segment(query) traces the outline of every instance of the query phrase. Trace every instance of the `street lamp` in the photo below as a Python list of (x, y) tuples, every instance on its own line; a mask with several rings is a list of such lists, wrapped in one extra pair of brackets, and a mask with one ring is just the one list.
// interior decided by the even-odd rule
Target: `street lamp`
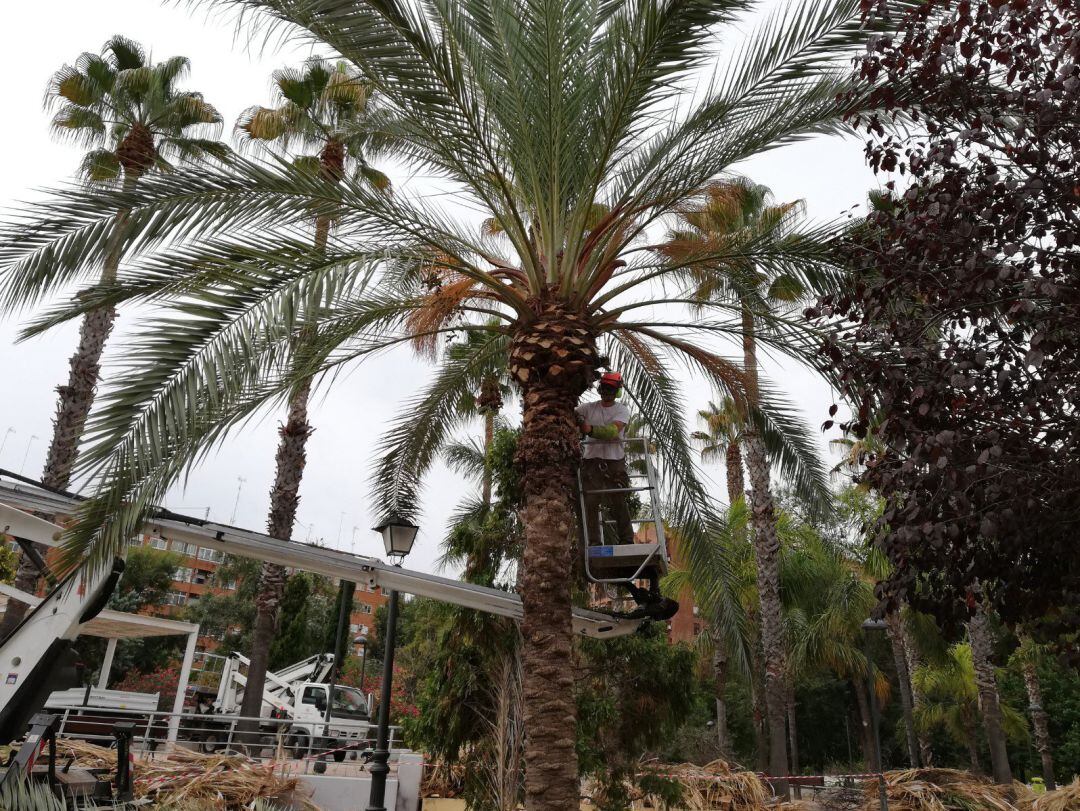
[[(398, 591), (390, 589), (389, 597), (382, 682), (378, 716), (378, 726), (376, 746), (371, 758), (371, 785), (368, 804), (366, 811), (385, 811), (385, 793), (386, 777), (389, 771), (389, 724), (398, 606)], [(399, 567), (405, 556), (411, 551), (419, 528), (410, 522), (396, 515), (391, 515), (381, 524), (373, 529), (382, 536), (386, 553)]]
[(866, 619), (861, 626), (864, 631), (865, 656), (867, 661), (869, 697), (874, 739), (874, 753), (876, 761), (876, 769), (878, 773), (879, 801), (881, 811), (888, 811), (888, 803), (885, 780), (883, 772), (882, 752), (880, 736), (880, 718), (876, 694), (874, 687), (874, 666), (869, 643), (871, 631), (885, 631), (888, 625), (882, 620)]
[(417, 534), (419, 527), (396, 515), (391, 515), (381, 524), (373, 530), (379, 532), (382, 538), (386, 555), (392, 559), (397, 558), (396, 565), (400, 565), (402, 560), (410, 553)]

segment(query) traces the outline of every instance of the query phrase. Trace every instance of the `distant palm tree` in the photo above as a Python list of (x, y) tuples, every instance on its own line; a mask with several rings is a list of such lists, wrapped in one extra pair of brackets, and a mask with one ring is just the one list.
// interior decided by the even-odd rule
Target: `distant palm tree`
[[(357, 73), (343, 64), (316, 58), (308, 60), (300, 69), (285, 68), (272, 74), (277, 93), (276, 107), (254, 106), (243, 112), (235, 128), (244, 142), (282, 150), (299, 167), (331, 183), (340, 182), (348, 171), (380, 190), (389, 188), (388, 178), (367, 164), (363, 151), (368, 135), (367, 125), (372, 89)], [(267, 528), (272, 537), (290, 541), (299, 501), (299, 488), (306, 463), (306, 442), (313, 430), (307, 419), (311, 379), (300, 380), (289, 396), (287, 419), (281, 427)], [(277, 628), (286, 579), (286, 568), (272, 563), (263, 563), (259, 578), (250, 662), (240, 715), (258, 719), (262, 710), (262, 698), (271, 647)], [(332, 223), (330, 215), (315, 216), (314, 250), (325, 255)], [(249, 732), (257, 727), (256, 720), (243, 724)], [(297, 338), (303, 341), (304, 329)]]
[[(727, 302), (740, 311), (746, 400), (731, 402), (750, 481), (750, 500), (765, 662), (765, 692), (770, 744), (770, 770), (775, 774), (786, 774), (788, 766), (785, 744), (786, 667), (780, 592), (780, 541), (777, 534), (775, 507), (770, 482), (770, 464), (785, 461), (769, 454), (758, 409), (760, 398), (758, 335), (761, 319), (768, 319), (775, 308), (789, 308), (806, 295), (805, 277), (798, 278), (779, 268), (764, 268), (754, 257), (764, 245), (777, 246), (790, 241), (802, 211), (801, 203), (770, 204), (770, 190), (742, 178), (710, 183), (698, 197), (678, 206), (678, 224), (659, 251), (670, 261), (681, 266), (694, 288), (690, 298), (700, 302)], [(816, 504), (828, 503), (829, 495), (824, 468), (815, 450), (808, 429), (789, 431), (784, 449), (797, 458), (795, 489), (813, 494)], [(708, 258), (722, 254), (723, 260)]]
[[(84, 53), (71, 65), (65, 65), (51, 78), (46, 94), (46, 107), (56, 111), (52, 121), (53, 134), (64, 140), (90, 147), (81, 163), (81, 175), (95, 183), (120, 182), (123, 193), (130, 194), (142, 176), (154, 171), (173, 171), (172, 161), (225, 156), (227, 146), (209, 137), (221, 122), (220, 114), (196, 92), (178, 90), (175, 84), (186, 76), (191, 66), (186, 57), (174, 57), (154, 65), (141, 45), (118, 35), (107, 41), (100, 54)], [(78, 347), (71, 359), (68, 383), (57, 388), (58, 401), (53, 433), (41, 481), (48, 487), (67, 488), (99, 377), (101, 356), (116, 318), (116, 308), (107, 305), (89, 311), (83, 316)], [(115, 281), (124, 247), (114, 239), (99, 258), (103, 267), (99, 281), (104, 288)], [(33, 593), (39, 574), (31, 561), (21, 553), (14, 587)], [(0, 625), (0, 640), (24, 617), (26, 606), (12, 599)]]
[(968, 633), (979, 700), (980, 712), (990, 750), (992, 773), (995, 782), (1004, 785), (1012, 784), (1012, 775), (1008, 759), (1006, 721), (1004, 717), (1004, 710), (997, 684), (995, 670), (992, 662), (993, 642), (988, 613), (982, 601), (977, 599), (974, 612), (967, 624)]
[(691, 433), (691, 439), (698, 445), (703, 463), (723, 461), (726, 475), (728, 501), (731, 506), (739, 499), (744, 497), (745, 487), (742, 450), (741, 448), (743, 420), (732, 398), (725, 398), (719, 407), (710, 401), (707, 408), (698, 411), (698, 418), (704, 429)]
[[(949, 648), (946, 660), (941, 663), (925, 664), (916, 669), (913, 678), (927, 701), (916, 711), (916, 722), (927, 731), (937, 727), (944, 729), (953, 740), (967, 750), (970, 770), (981, 773), (978, 729), (980, 720), (979, 693), (971, 646), (967, 643), (960, 643)], [(1006, 735), (1016, 739), (1024, 739), (1027, 733), (1023, 716), (1008, 704), (1000, 704), (1002, 725)]]
[(1014, 661), (1019, 661), (1024, 677), (1025, 686), (1028, 697), (1034, 736), (1035, 747), (1040, 756), (1044, 783), (1047, 789), (1051, 791), (1056, 788), (1053, 754), (1048, 721), (1048, 716), (1042, 696), (1039, 668), (1043, 663), (1047, 655), (1047, 651), (1029, 636), (1021, 636), (1021, 645), (1014, 654)]

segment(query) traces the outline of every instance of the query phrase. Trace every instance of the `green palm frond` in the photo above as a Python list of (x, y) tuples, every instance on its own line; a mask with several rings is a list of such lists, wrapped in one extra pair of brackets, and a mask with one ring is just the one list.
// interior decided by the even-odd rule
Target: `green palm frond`
[(483, 446), (477, 438), (473, 437), (463, 441), (451, 442), (445, 446), (442, 452), (442, 457), (451, 470), (460, 475), (472, 479), (478, 479), (483, 475), (485, 468), (485, 455)]
[[(677, 215), (682, 202), (747, 156), (820, 132), (840, 131), (854, 84), (844, 58), (864, 37), (857, 3), (808, 0), (764, 27), (698, 104), (684, 90), (715, 47), (719, 30), (750, 8), (747, 0), (636, 0), (631, 3), (570, 3), (559, 0), (434, 0), (426, 4), (329, 0), (218, 0), (240, 13), (249, 30), (278, 26), (340, 59), (277, 74), (277, 106), (246, 118), (262, 136), (353, 139), (365, 159), (392, 149), (403, 160), (440, 177), (453, 195), (445, 198), (382, 192), (386, 183), (364, 162), (334, 181), (280, 156), (228, 156), (200, 139), (217, 121), (200, 97), (175, 89), (187, 66), (178, 58), (154, 66), (136, 45), (118, 39), (57, 74), (52, 87), (63, 105), (81, 105), (110, 123), (99, 147), (110, 149), (141, 126), (152, 129), (164, 170), (179, 157), (210, 156), (221, 160), (140, 177), (136, 189), (69, 187), (31, 206), (0, 230), (0, 307), (24, 307), (93, 280), (106, 255), (124, 254), (117, 282), (44, 314), (33, 328), (58, 323), (96, 301), (150, 301), (162, 308), (129, 353), (93, 419), (82, 471), (92, 473), (99, 497), (89, 502), (69, 548), (105, 554), (194, 459), (265, 404), (279, 401), (303, 375), (325, 374), (423, 334), (477, 336), (461, 355), (439, 351), (432, 381), (385, 435), (374, 489), (381, 509), (417, 510), (422, 478), (458, 423), (453, 411), (478, 371), (505, 357), (510, 336), (533, 323), (539, 301), (553, 299), (586, 319), (620, 371), (657, 446), (665, 479), (664, 508), (688, 559), (718, 574), (710, 592), (718, 597), (742, 587), (736, 563), (714, 545), (727, 523), (703, 487), (681, 413), (684, 402), (671, 370), (681, 364), (724, 396), (741, 397), (744, 377), (724, 351), (739, 341), (740, 327), (732, 302), (697, 302), (707, 317), (691, 315), (687, 268), (666, 266), (645, 243), (650, 227)], [(706, 258), (765, 274), (774, 284), (756, 287), (745, 273), (732, 278), (736, 288), (784, 299), (826, 283), (833, 265), (829, 227), (804, 228), (779, 209), (766, 212), (755, 234)], [(793, 317), (754, 305), (761, 343), (809, 359), (815, 343)], [(789, 441), (798, 428), (785, 406), (762, 401), (763, 426)], [(816, 478), (806, 447), (797, 445), (780, 461), (811, 490)], [(323, 258), (302, 243), (318, 217), (337, 225)], [(360, 126), (329, 124), (366, 104), (372, 92), (380, 102)], [(466, 207), (493, 225), (480, 237), (460, 223)], [(721, 619), (736, 630), (742, 619), (731, 611)]]

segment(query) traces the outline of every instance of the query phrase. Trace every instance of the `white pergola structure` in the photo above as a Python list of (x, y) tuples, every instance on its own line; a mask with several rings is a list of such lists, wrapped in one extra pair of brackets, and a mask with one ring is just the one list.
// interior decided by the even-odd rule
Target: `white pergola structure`
[[(178, 734), (180, 717), (190, 678), (200, 625), (171, 619), (103, 609), (96, 617), (81, 627), (80, 635), (90, 636), (107, 639), (107, 645), (96, 689), (106, 690), (118, 641), (124, 639), (170, 636), (186, 636), (186, 646), (168, 727), (167, 743), (175, 743)], [(0, 583), (0, 606), (6, 610), (6, 603), (10, 597), (35, 608), (43, 599), (19, 590), (9, 585)]]

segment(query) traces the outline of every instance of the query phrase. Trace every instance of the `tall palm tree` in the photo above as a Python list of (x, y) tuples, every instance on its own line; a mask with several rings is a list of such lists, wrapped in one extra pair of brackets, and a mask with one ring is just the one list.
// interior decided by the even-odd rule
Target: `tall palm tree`
[(1003, 785), (1011, 785), (1012, 775), (1009, 763), (1002, 705), (997, 685), (995, 670), (992, 661), (993, 643), (988, 614), (982, 601), (978, 600), (973, 614), (967, 624), (968, 634), (982, 720), (990, 750), (992, 775), (995, 781)]
[[(51, 77), (46, 93), (46, 107), (54, 112), (51, 129), (58, 138), (88, 147), (79, 171), (84, 178), (94, 183), (119, 183), (122, 193), (131, 193), (141, 178), (152, 171), (174, 171), (172, 161), (224, 156), (228, 148), (211, 137), (221, 121), (219, 113), (196, 92), (179, 90), (176, 85), (188, 74), (191, 65), (186, 57), (173, 57), (154, 65), (143, 46), (117, 35), (106, 42), (100, 54), (82, 53), (72, 65), (65, 65)], [(63, 489), (68, 485), (100, 373), (100, 359), (117, 315), (114, 306), (103, 306), (86, 312), (81, 323), (78, 347), (70, 359), (68, 383), (57, 387), (58, 399), (53, 432), (41, 481), (46, 486)], [(99, 258), (101, 285), (113, 284), (122, 255), (121, 245), (115, 241), (107, 245)], [(21, 553), (15, 587), (32, 593), (39, 575), (31, 560)], [(22, 620), (27, 606), (11, 600), (0, 626), (1, 639)]]
[[(660, 252), (675, 265), (683, 265), (694, 286), (690, 297), (697, 302), (726, 302), (740, 311), (745, 398), (734, 403), (741, 428), (740, 440), (750, 479), (750, 501), (765, 663), (765, 695), (770, 743), (770, 770), (775, 774), (786, 774), (788, 766), (785, 744), (786, 671), (780, 586), (780, 542), (776, 529), (776, 511), (770, 483), (770, 456), (758, 410), (760, 395), (758, 335), (762, 318), (769, 318), (777, 305), (788, 308), (806, 294), (806, 281), (778, 268), (764, 267), (754, 259), (755, 250), (764, 245), (784, 244), (791, 236), (801, 215), (801, 203), (770, 204), (770, 190), (742, 178), (710, 183), (698, 197), (677, 207), (678, 226), (670, 233)], [(802, 461), (797, 487), (817, 490), (819, 502), (828, 500), (821, 464), (806, 430), (783, 448)]]
[[(917, 724), (928, 730), (937, 727), (944, 729), (951, 738), (967, 750), (970, 770), (981, 773), (979, 746), (980, 701), (971, 644), (959, 643), (949, 648), (944, 661), (924, 664), (917, 668), (912, 677), (927, 700), (916, 712)], [(1023, 716), (1008, 704), (1000, 704), (1003, 729), (1010, 738), (1023, 739), (1026, 735), (1026, 727)]]
[[(83, 254), (146, 225), (140, 278), (38, 318), (37, 329), (107, 301), (154, 296), (172, 309), (139, 338), (137, 386), (126, 373), (116, 379), (83, 462), (97, 489), (68, 538), (69, 555), (90, 551), (98, 559), (121, 545), (139, 517), (202, 449), (267, 402), (277, 402), (300, 381), (416, 338), (418, 314), (430, 334), (481, 332), (488, 337), (468, 358), (445, 358), (387, 436), (376, 495), (381, 509), (408, 515), (418, 510), (419, 479), (437, 455), (471, 363), (510, 344), (508, 370), (524, 405), (518, 459), (523, 471), (525, 552), (521, 579), (526, 745), (526, 808), (561, 811), (577, 805), (571, 618), (574, 473), (580, 454), (574, 407), (605, 359), (622, 373), (661, 448), (667, 506), (691, 559), (712, 554), (709, 539), (723, 520), (697, 478), (671, 364), (684, 361), (724, 395), (759, 397), (745, 370), (725, 359), (721, 348), (742, 333), (728, 302), (699, 301), (706, 318), (684, 314), (690, 297), (661, 284), (681, 271), (644, 244), (649, 228), (726, 168), (750, 156), (813, 133), (835, 132), (867, 96), (845, 62), (870, 34), (857, 1), (808, 0), (767, 20), (727, 64), (710, 91), (691, 101), (688, 78), (715, 54), (716, 34), (754, 6), (748, 1), (647, 0), (618, 4), (478, 0), (461, 4), (319, 0), (220, 0), (243, 11), (243, 19), (288, 29), (337, 54), (373, 84), (385, 106), (379, 137), (423, 171), (436, 174), (454, 198), (382, 194), (347, 176), (336, 184), (293, 166), (242, 159), (145, 184), (133, 195), (70, 189), (40, 205), (35, 239), (17, 224), (0, 237), (3, 301), (24, 301), (84, 273)], [(785, 271), (811, 287), (831, 260), (830, 229), (809, 229), (755, 249), (754, 264), (764, 272)], [(755, 312), (757, 343), (810, 353), (816, 344), (795, 322)], [(321, 214), (337, 221), (341, 238), (323, 254), (289, 231)], [(479, 237), (456, 218), (465, 206), (499, 222), (500, 235)], [(348, 283), (374, 264), (380, 275), (365, 292)], [(158, 253), (151, 235), (168, 233), (184, 240)], [(311, 340), (293, 340), (310, 318), (316, 322)], [(122, 201), (132, 212), (123, 224), (114, 222)], [(735, 249), (723, 248), (699, 258), (721, 260)], [(425, 258), (430, 272), (418, 279), (414, 265)], [(608, 213), (591, 225), (599, 203)]]
[(1021, 643), (1014, 655), (1014, 659), (1019, 661), (1024, 679), (1031, 716), (1035, 747), (1040, 756), (1044, 783), (1048, 791), (1053, 791), (1056, 787), (1054, 765), (1047, 713), (1043, 702), (1041, 684), (1038, 670), (1046, 655), (1045, 649), (1027, 635), (1021, 637)]
[[(313, 57), (299, 69), (285, 68), (272, 74), (278, 98), (274, 107), (251, 106), (240, 117), (235, 128), (243, 143), (260, 145), (292, 155), (293, 164), (335, 185), (349, 172), (380, 190), (390, 187), (387, 177), (368, 165), (363, 153), (372, 87), (346, 65)], [(299, 499), (299, 488), (306, 463), (306, 442), (313, 430), (307, 419), (312, 379), (302, 379), (289, 395), (286, 422), (279, 430), (275, 477), (271, 491), (267, 531), (273, 538), (291, 540)], [(266, 561), (260, 571), (247, 684), (240, 711), (241, 716), (258, 719), (262, 710), (262, 698), (271, 647), (277, 629), (281, 602), (285, 591), (286, 568)], [(315, 217), (314, 251), (325, 255), (333, 219), (324, 213)], [(258, 722), (250, 720), (244, 727), (254, 731)]]

